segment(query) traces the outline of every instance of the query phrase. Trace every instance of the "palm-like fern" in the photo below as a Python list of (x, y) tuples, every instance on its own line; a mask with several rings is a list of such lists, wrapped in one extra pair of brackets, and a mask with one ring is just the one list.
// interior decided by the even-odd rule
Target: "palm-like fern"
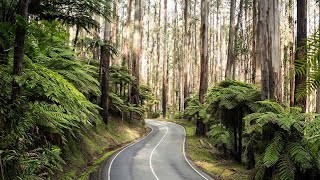
[(308, 147), (308, 142), (304, 135), (305, 121), (316, 116), (312, 114), (301, 113), (301, 109), (297, 108), (284, 107), (275, 102), (268, 101), (256, 102), (261, 108), (255, 113), (247, 115), (244, 119), (245, 120), (246, 132), (250, 134), (256, 133), (261, 135), (265, 145), (263, 157), (257, 166), (256, 175), (255, 173), (256, 178), (263, 176), (275, 176), (280, 178), (278, 179), (293, 179), (298, 174), (303, 176), (311, 170), (317, 172), (318, 166), (314, 163), (317, 161)]
[(254, 102), (260, 99), (260, 92), (254, 85), (246, 84), (241, 82), (233, 81), (222, 81), (218, 86), (216, 86), (210, 89), (206, 95), (206, 101), (208, 105), (208, 111), (212, 118), (209, 122), (214, 123), (220, 123), (226, 127), (229, 131), (233, 133), (233, 139), (234, 147), (233, 152), (237, 161), (241, 161), (242, 149), (242, 134), (243, 124), (242, 119), (245, 114), (249, 113), (253, 110), (253, 106)]

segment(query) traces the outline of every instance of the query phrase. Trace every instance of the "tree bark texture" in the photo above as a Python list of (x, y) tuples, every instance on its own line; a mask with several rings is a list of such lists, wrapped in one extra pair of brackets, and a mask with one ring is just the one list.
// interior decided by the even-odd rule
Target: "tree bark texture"
[[(297, 61), (305, 61), (307, 52), (306, 48), (307, 42), (307, 0), (297, 0), (297, 31), (296, 48), (296, 52), (295, 63), (297, 63)], [(297, 91), (302, 90), (302, 92), (306, 92), (306, 90), (298, 89), (306, 83), (307, 77), (306, 75), (298, 75), (298, 73), (295, 77), (295, 96), (299, 92)], [(302, 108), (305, 113), (306, 109), (306, 97), (304, 97), (299, 99), (298, 100), (296, 96), (295, 101), (295, 105), (298, 106), (302, 107)]]
[(261, 61), (262, 87), (262, 99), (273, 99), (277, 101), (282, 101), (282, 94), (281, 71), (280, 43), (280, 39), (279, 32), (280, 34), (279, 23), (279, 7), (278, 0), (260, 0), (258, 4), (259, 10), (259, 16), (257, 40), (257, 61)]
[[(24, 25), (17, 23), (15, 40), (14, 55), (13, 74), (14, 78), (12, 82), (12, 86), (11, 101), (15, 101), (20, 95), (21, 91), (21, 89), (15, 79), (16, 76), (21, 76), (22, 72), (23, 60), (24, 54), (25, 40), (26, 32), (26, 28)], [(22, 17), (27, 23), (28, 20), (28, 11), (30, 0), (21, 0), (19, 4), (18, 15)]]
[[(102, 110), (101, 115), (104, 123), (107, 124), (108, 124), (108, 120), (109, 112), (108, 114), (109, 106), (109, 71), (111, 55), (109, 50), (106, 45), (102, 45), (101, 48), (101, 106)], [(111, 30), (110, 21), (109, 23), (107, 19), (105, 20), (104, 35), (104, 40), (107, 41), (111, 40)]]

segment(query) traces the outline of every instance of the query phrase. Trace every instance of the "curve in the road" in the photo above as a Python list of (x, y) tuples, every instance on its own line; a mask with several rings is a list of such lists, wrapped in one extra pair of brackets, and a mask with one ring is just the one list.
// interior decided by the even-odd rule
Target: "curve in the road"
[(188, 159), (185, 152), (186, 137), (187, 134), (186, 131), (184, 127), (180, 125), (184, 130), (185, 134), (183, 145), (183, 154), (186, 161), (193, 170), (206, 180), (208, 180), (205, 176), (200, 173), (197, 169), (193, 167), (193, 164), (192, 166)]
[(154, 179), (159, 180), (201, 180), (199, 179), (211, 180), (211, 177), (197, 169), (188, 159), (185, 152), (186, 138), (186, 131), (184, 127), (175, 123), (152, 120), (147, 120), (146, 122), (151, 131), (150, 133), (141, 139), (129, 145), (117, 153), (105, 163), (102, 172), (103, 180), (150, 180)]
[(154, 152), (156, 149), (160, 144), (163, 140), (167, 134), (168, 132), (168, 127), (166, 127), (166, 132), (163, 137), (162, 137), (158, 143), (154, 148), (151, 153), (149, 160), (150, 167), (153, 174), (157, 180), (159, 180), (159, 179), (154, 170), (152, 164), (152, 157), (154, 153)]
[(126, 147), (124, 148), (115, 155), (110, 163), (108, 170), (108, 180), (111, 180), (110, 176), (111, 172), (111, 168), (114, 161), (119, 155), (121, 153), (125, 150), (138, 143), (148, 137), (153, 131), (152, 127), (151, 129), (150, 127), (151, 131), (152, 132), (147, 133), (149, 134), (145, 136), (139, 140), (130, 144)]

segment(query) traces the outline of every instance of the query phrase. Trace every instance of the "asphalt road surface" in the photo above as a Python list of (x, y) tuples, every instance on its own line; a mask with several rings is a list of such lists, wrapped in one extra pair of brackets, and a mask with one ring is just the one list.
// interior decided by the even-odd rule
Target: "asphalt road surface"
[(212, 178), (197, 168), (186, 158), (185, 151), (185, 131), (183, 127), (173, 123), (154, 120), (146, 120), (147, 125), (151, 128), (151, 132), (146, 136), (140, 140), (130, 145), (113, 155), (105, 164), (102, 171), (102, 179), (107, 180), (211, 180)]

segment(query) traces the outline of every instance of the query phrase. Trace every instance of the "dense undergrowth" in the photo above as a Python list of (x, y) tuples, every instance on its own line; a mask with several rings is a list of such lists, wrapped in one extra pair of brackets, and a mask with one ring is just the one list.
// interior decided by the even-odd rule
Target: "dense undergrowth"
[(320, 176), (320, 150), (319, 141), (320, 119), (317, 114), (309, 113), (302, 113), (300, 108), (296, 107), (290, 107), (271, 101), (261, 101), (260, 96), (260, 90), (253, 85), (243, 83), (234, 81), (224, 81), (207, 91), (205, 104), (200, 104), (197, 95), (192, 95), (188, 100), (188, 106), (182, 114), (177, 114), (176, 118), (183, 118), (195, 121), (199, 119), (205, 123), (208, 128), (208, 135), (210, 142), (220, 152), (220, 156), (226, 159), (233, 158), (236, 162), (247, 164), (247, 169), (254, 169), (251, 176), (255, 179), (267, 179), (271, 178), (280, 179), (318, 179)]
[[(28, 33), (26, 37), (24, 60), (22, 75), (15, 77), (14, 81), (18, 84), (21, 90), (19, 97), (12, 102), (11, 95), (12, 72), (13, 62), (13, 49), (9, 49), (6, 63), (0, 63), (0, 70), (1, 74), (0, 81), (1, 88), (0, 95), (0, 164), (4, 179), (50, 179), (52, 175), (63, 171), (68, 158), (65, 154), (73, 151), (82, 144), (82, 140), (86, 141), (92, 130), (101, 126), (99, 99), (100, 94), (99, 63), (95, 59), (80, 56), (68, 45), (69, 35), (64, 25), (56, 21), (31, 21), (28, 25)], [(112, 66), (110, 72), (110, 111), (114, 116), (121, 117), (122, 121), (128, 120), (131, 113), (143, 115), (147, 106), (141, 106), (149, 100), (148, 88), (144, 87), (140, 92), (145, 92), (140, 106), (134, 106), (128, 102), (128, 93), (127, 89), (134, 79), (128, 70), (119, 66)], [(10, 48), (14, 40), (14, 24), (1, 23), (6, 29), (0, 27), (7, 41), (0, 41)], [(120, 84), (124, 87), (119, 90)], [(116, 133), (114, 130), (108, 133)], [(96, 153), (102, 153), (101, 149)], [(123, 138), (118, 140), (122, 142)]]

